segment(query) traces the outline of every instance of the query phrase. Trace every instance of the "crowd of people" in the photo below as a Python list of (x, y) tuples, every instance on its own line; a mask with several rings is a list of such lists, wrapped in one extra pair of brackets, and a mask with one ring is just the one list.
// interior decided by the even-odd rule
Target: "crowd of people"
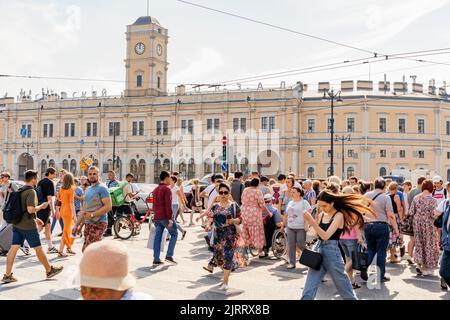
[[(330, 275), (342, 299), (357, 299), (357, 289), (361, 287), (353, 267), (354, 253), (365, 252), (369, 263), (376, 263), (378, 282), (386, 282), (391, 280), (386, 273), (386, 263), (399, 264), (403, 259), (414, 268), (418, 276), (429, 276), (439, 267), (440, 285), (445, 291), (450, 283), (450, 242), (448, 238), (450, 219), (450, 182), (446, 186), (439, 175), (429, 179), (422, 177), (416, 182), (406, 181), (401, 185), (394, 181), (378, 178), (372, 182), (362, 181), (354, 176), (345, 181), (333, 175), (324, 181), (300, 180), (292, 173), (287, 175), (281, 174), (274, 180), (253, 171), (245, 181), (243, 172), (236, 172), (227, 179), (222, 174), (212, 174), (209, 187), (202, 189), (198, 179), (193, 179), (190, 204), (186, 197), (179, 172), (161, 171), (159, 184), (153, 191), (153, 215), (151, 221), (154, 226), (153, 265), (157, 266), (166, 263), (177, 265), (174, 255), (179, 232), (183, 240), (186, 234), (183, 212), (189, 212), (189, 226), (193, 226), (200, 221), (212, 257), (202, 269), (213, 274), (215, 267), (223, 270), (223, 279), (219, 289), (228, 290), (231, 271), (248, 266), (250, 249), (262, 259), (269, 257), (274, 233), (278, 230), (286, 235), (286, 249), (283, 257), (288, 269), (294, 269), (305, 250), (312, 250), (321, 254), (322, 262), (319, 269), (309, 268), (301, 299), (313, 299), (326, 274)], [(18, 281), (13, 272), (14, 260), (19, 249), (28, 256), (31, 247), (45, 269), (48, 279), (62, 272), (63, 267), (50, 265), (41, 244), (40, 233), (44, 233), (48, 254), (57, 254), (60, 258), (77, 254), (72, 247), (76, 238), (83, 234), (82, 293), (84, 298), (100, 299), (107, 296), (129, 299), (140, 298), (132, 291), (133, 281), (128, 273), (127, 258), (124, 248), (100, 242), (103, 237), (112, 235), (112, 227), (118, 214), (134, 214), (130, 206), (139, 194), (132, 187), (133, 175), (128, 173), (124, 182), (117, 181), (114, 172), (110, 170), (106, 183), (101, 182), (98, 168), (90, 166), (87, 177), (76, 178), (69, 172), (61, 170), (56, 184), (57, 170), (49, 167), (40, 181), (36, 171), (28, 170), (25, 174), (25, 185), (20, 188), (12, 181), (9, 172), (0, 174), (0, 204), (5, 217), (11, 217), (13, 198), (19, 198), (24, 213), (19, 220), (12, 222), (12, 242), (7, 251), (6, 271), (1, 282), (6, 283)], [(115, 272), (92, 271), (90, 267), (96, 254), (101, 259), (119, 262)], [(110, 191), (119, 188), (123, 191), (124, 201), (114, 209)], [(52, 243), (53, 230), (58, 222), (61, 227), (59, 248)], [(164, 261), (160, 257), (165, 228), (168, 232), (168, 246)], [(366, 267), (359, 270), (361, 281), (368, 281), (370, 269)], [(123, 280), (105, 286), (109, 278)], [(8, 223), (0, 216), (0, 222), (3, 227)]]

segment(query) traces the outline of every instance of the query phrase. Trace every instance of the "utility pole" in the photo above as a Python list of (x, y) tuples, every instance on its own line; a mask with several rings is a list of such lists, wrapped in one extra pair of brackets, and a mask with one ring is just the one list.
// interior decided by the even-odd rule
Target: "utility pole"
[(116, 148), (116, 124), (118, 123), (114, 122), (113, 125), (113, 160), (112, 169), (114, 172), (115, 168), (115, 162), (116, 156), (115, 152)]
[(342, 179), (345, 180), (345, 166), (344, 159), (345, 161), (344, 150), (344, 145), (345, 141), (351, 141), (351, 136), (350, 134), (346, 136), (343, 135), (341, 136), (336, 135), (336, 142), (341, 141), (342, 143)]
[(159, 173), (160, 166), (159, 153), (159, 147), (160, 143), (162, 146), (164, 143), (164, 139), (156, 139), (156, 140), (152, 138), (150, 141), (151, 146), (152, 145), (156, 145), (156, 155), (155, 162), (157, 163), (157, 167), (154, 170), (154, 181), (157, 182), (157, 176)]
[(340, 94), (341, 96), (341, 91), (336, 92), (336, 94), (332, 88), (330, 92), (330, 90), (326, 88), (324, 88), (324, 92), (323, 96), (322, 101), (326, 102), (327, 100), (327, 93), (331, 100), (331, 112), (330, 127), (331, 125), (330, 132), (330, 146), (331, 150), (330, 161), (330, 176), (334, 176), (334, 102), (335, 98), (337, 98), (336, 102), (341, 103), (342, 101)]

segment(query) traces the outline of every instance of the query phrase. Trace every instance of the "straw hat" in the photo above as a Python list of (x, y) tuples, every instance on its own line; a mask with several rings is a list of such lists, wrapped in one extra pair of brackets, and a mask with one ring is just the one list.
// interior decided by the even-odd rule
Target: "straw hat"
[(133, 288), (136, 284), (136, 280), (128, 271), (128, 254), (124, 245), (114, 241), (101, 241), (90, 244), (86, 249), (80, 263), (80, 284), (85, 287), (107, 289), (123, 291)]

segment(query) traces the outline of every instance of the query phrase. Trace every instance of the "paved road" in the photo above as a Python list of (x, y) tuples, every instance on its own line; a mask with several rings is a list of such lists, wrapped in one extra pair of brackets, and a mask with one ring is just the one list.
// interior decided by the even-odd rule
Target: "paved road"
[[(164, 265), (152, 268), (152, 251), (146, 248), (148, 236), (148, 226), (144, 225), (141, 235), (123, 242), (129, 249), (132, 273), (137, 277), (137, 290), (145, 292), (157, 299), (270, 299), (278, 300), (299, 299), (306, 279), (307, 269), (300, 266), (291, 271), (286, 269), (286, 265), (281, 260), (253, 258), (249, 267), (237, 271), (232, 274), (230, 282), (231, 291), (226, 294), (218, 290), (222, 274), (219, 269), (213, 274), (207, 274), (202, 268), (210, 257), (203, 238), (204, 233), (199, 226), (187, 227), (188, 232), (185, 239), (177, 243), (175, 258), (180, 263), (175, 266)], [(64, 265), (65, 269), (56, 279), (45, 280), (44, 270), (34, 255), (26, 257), (20, 252), (16, 260), (14, 273), (20, 282), (0, 286), (0, 299), (80, 299), (80, 294), (77, 285), (76, 270), (81, 257), (81, 240), (77, 240), (73, 248), (79, 254), (66, 258), (58, 258), (54, 255), (50, 256), (51, 263)], [(359, 299), (443, 299), (450, 300), (450, 294), (440, 290), (438, 275), (418, 278), (413, 269), (404, 261), (400, 264), (387, 266), (387, 272), (392, 281), (370, 290), (366, 285), (356, 291)], [(320, 288), (317, 295), (317, 299), (339, 299), (333, 283), (329, 278)], [(6, 258), (0, 257), (1, 273), (4, 273)], [(109, 238), (103, 241), (122, 241)]]

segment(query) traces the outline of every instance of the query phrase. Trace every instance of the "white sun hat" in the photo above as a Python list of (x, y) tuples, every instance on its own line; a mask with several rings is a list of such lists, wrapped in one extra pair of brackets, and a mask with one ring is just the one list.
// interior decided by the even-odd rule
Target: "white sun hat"
[(107, 289), (122, 291), (128, 290), (136, 286), (136, 279), (128, 271), (128, 254), (125, 246), (119, 242), (111, 241), (101, 241), (90, 244), (86, 249), (80, 263), (80, 285), (85, 287)]

